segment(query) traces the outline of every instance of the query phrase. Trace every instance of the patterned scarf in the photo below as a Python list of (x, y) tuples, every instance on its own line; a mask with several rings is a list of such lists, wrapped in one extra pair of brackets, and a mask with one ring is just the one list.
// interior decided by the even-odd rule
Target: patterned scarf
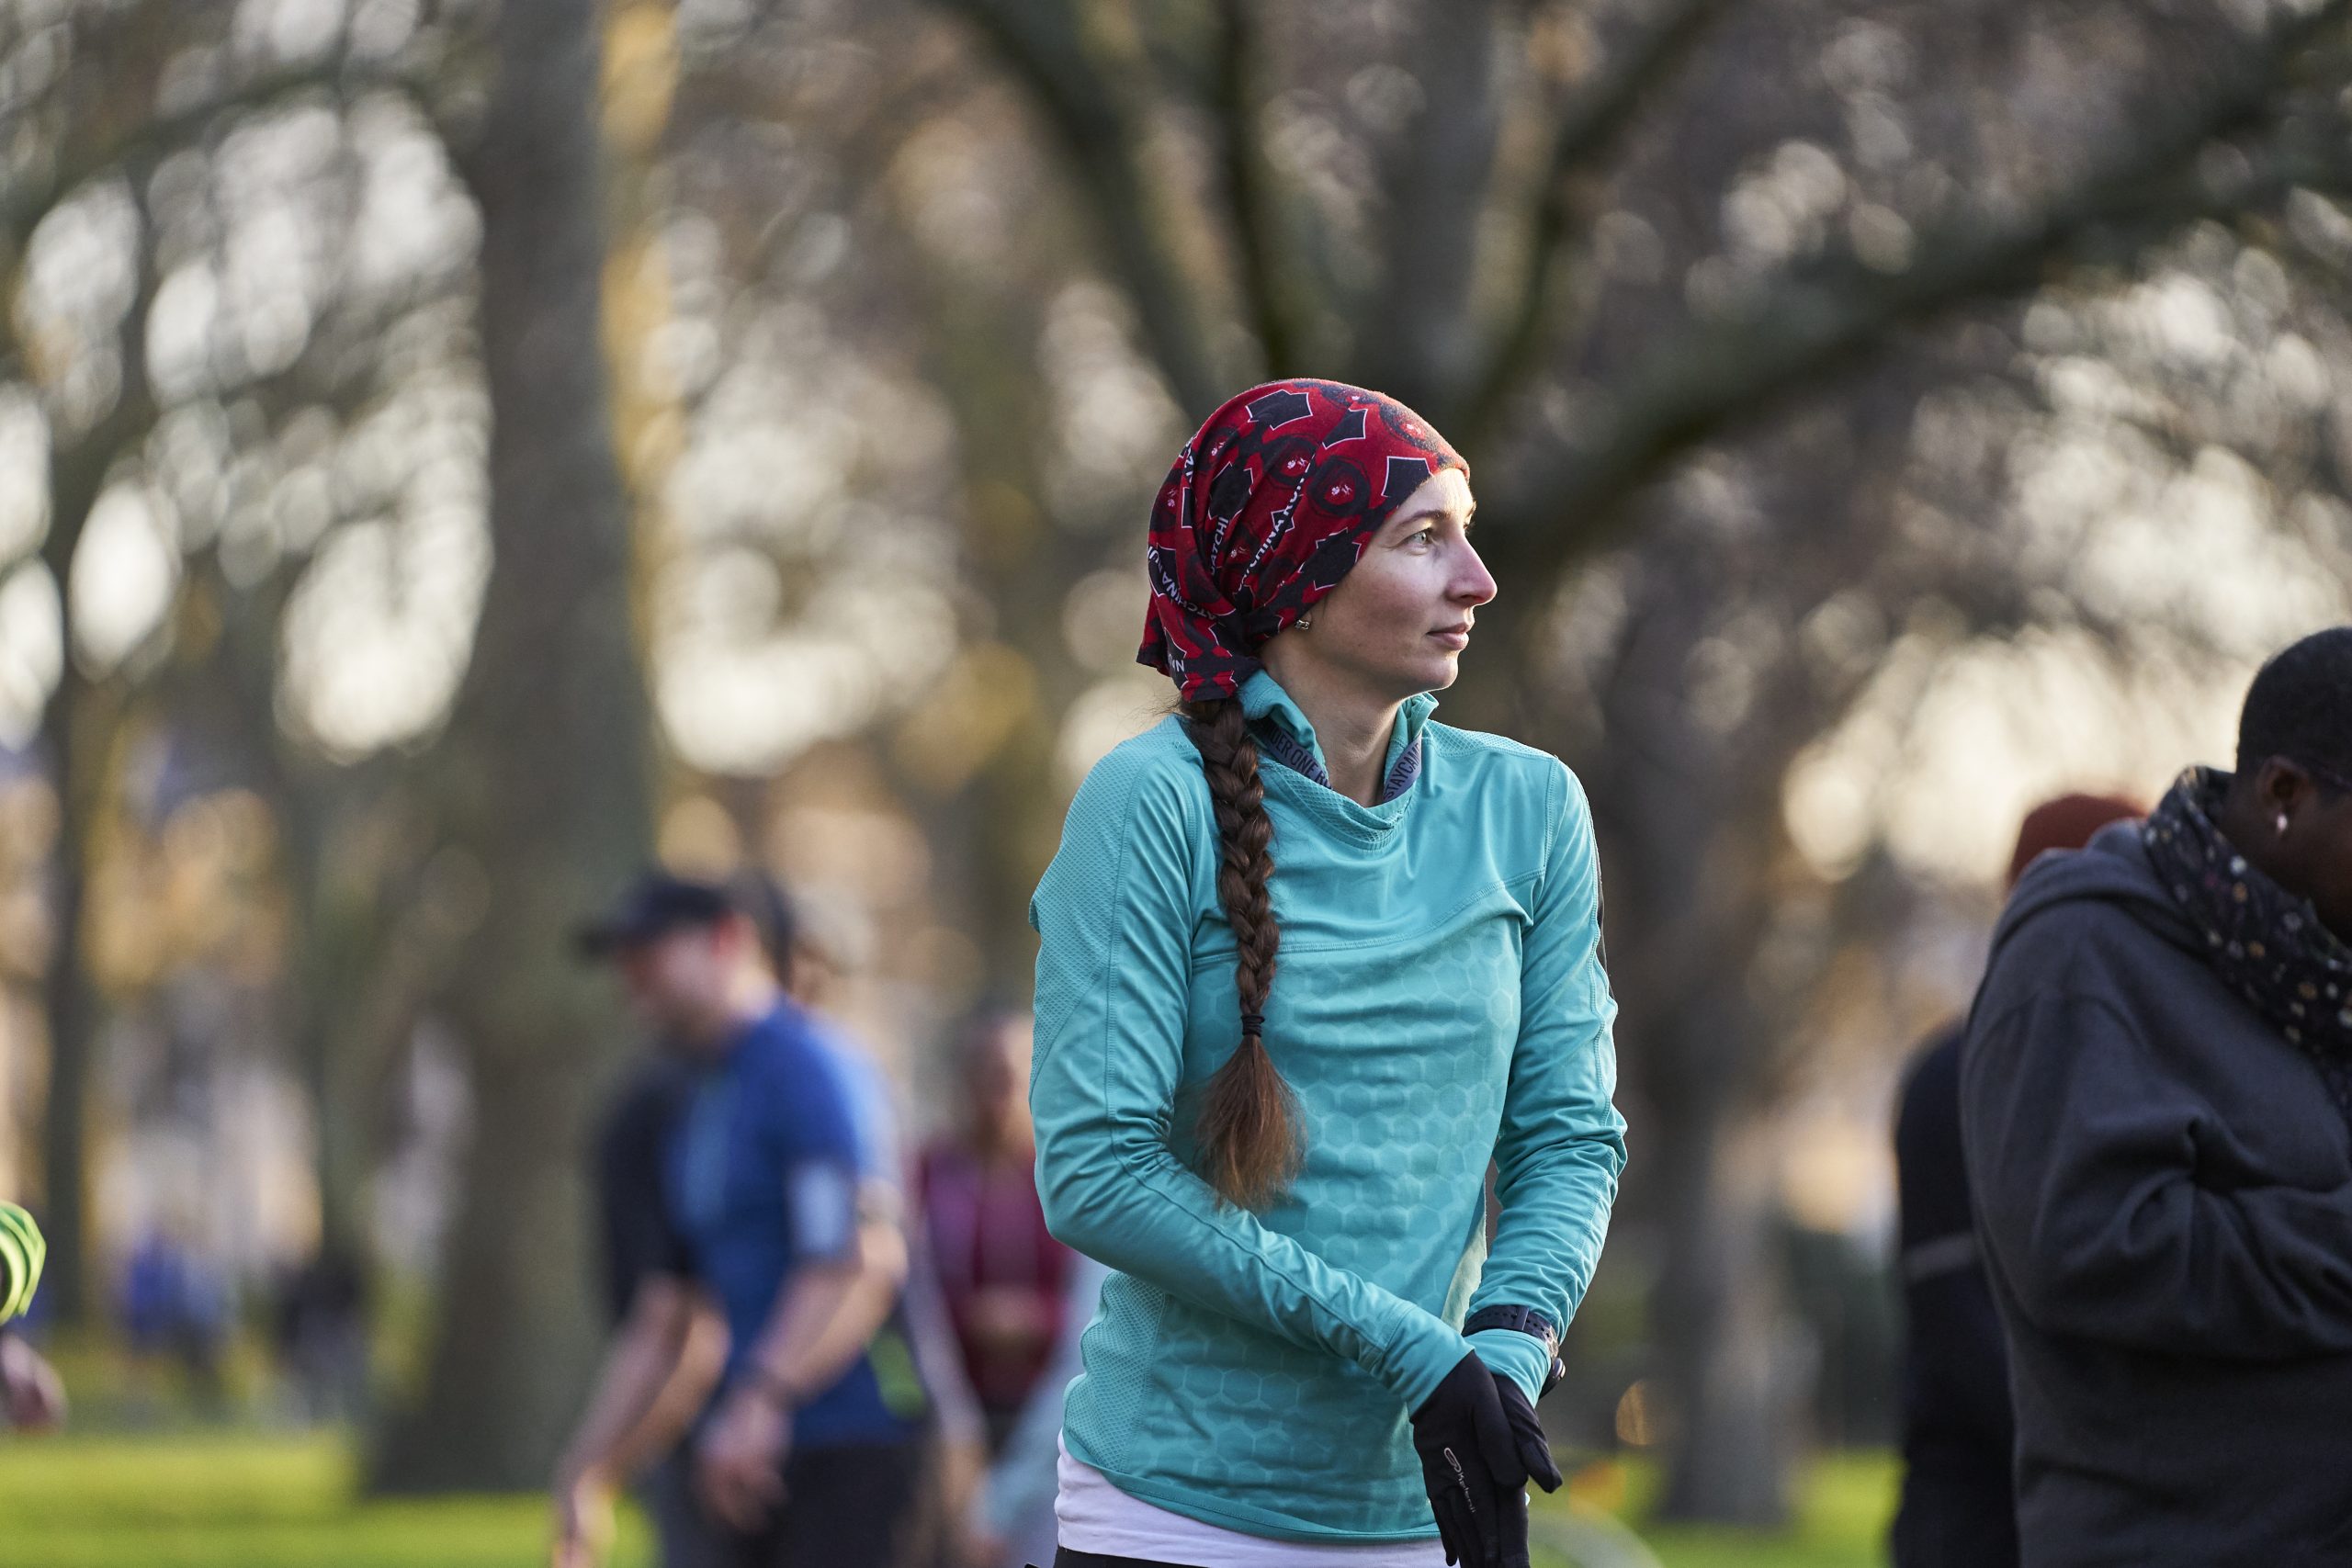
[(2177, 781), (2143, 827), (2143, 841), (2156, 872), (2206, 942), (2208, 960), (2223, 980), (2315, 1063), (2340, 1111), (2352, 1120), (2352, 951), (2322, 923), (2310, 903), (2290, 893), (2245, 860), (2222, 835), (2212, 819), (2231, 780), (2228, 773), (2193, 767)]
[(1233, 696), (1259, 665), (1257, 650), (1337, 587), (1380, 525), (1419, 486), (1443, 468), (1467, 466), (1417, 414), (1381, 394), (1327, 381), (1296, 379), (1253, 388), (1223, 404), (1182, 448), (1154, 504), (1147, 554), (1151, 599), (1138, 661), (1174, 678), (1185, 701)]

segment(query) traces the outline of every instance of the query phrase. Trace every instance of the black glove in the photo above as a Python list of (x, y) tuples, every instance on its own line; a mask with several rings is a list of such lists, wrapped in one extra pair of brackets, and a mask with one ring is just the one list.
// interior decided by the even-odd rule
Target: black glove
[(1524, 1489), (1529, 1474), (1494, 1378), (1474, 1351), (1462, 1359), (1410, 1418), (1413, 1439), (1448, 1562), (1469, 1568), (1525, 1568), (1529, 1551)]
[(1516, 1443), (1519, 1456), (1531, 1479), (1549, 1494), (1563, 1485), (1563, 1477), (1551, 1452), (1548, 1440), (1533, 1404), (1514, 1380), (1498, 1371), (1492, 1373), (1502, 1407)]

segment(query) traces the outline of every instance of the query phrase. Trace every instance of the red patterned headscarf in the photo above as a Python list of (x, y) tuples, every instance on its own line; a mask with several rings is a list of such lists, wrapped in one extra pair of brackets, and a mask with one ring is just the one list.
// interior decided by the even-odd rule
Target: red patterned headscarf
[(1151, 599), (1138, 661), (1172, 677), (1186, 702), (1233, 695), (1259, 665), (1257, 650), (1338, 586), (1380, 525), (1427, 479), (1448, 467), (1468, 471), (1464, 462), (1418, 414), (1379, 393), (1333, 382), (1295, 378), (1253, 388), (1222, 404), (1182, 448), (1154, 504), (1147, 556)]

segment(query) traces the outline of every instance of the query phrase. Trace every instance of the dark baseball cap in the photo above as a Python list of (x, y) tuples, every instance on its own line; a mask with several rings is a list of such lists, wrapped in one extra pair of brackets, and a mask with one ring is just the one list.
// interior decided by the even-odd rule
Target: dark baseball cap
[(574, 940), (580, 954), (594, 960), (608, 957), (617, 951), (650, 942), (679, 930), (714, 925), (739, 912), (737, 902), (721, 886), (651, 870), (639, 875), (610, 908), (578, 927)]

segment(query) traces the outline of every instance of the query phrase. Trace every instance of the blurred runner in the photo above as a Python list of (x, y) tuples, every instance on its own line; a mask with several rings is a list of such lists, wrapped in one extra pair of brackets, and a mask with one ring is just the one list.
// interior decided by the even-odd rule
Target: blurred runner
[(231, 1291), (220, 1269), (199, 1252), (190, 1238), (194, 1227), (184, 1215), (175, 1215), (145, 1235), (126, 1262), (119, 1283), (118, 1304), (135, 1367), (144, 1380), (157, 1377), (161, 1367), (176, 1364), (189, 1394), (209, 1413), (218, 1413), (226, 1400), (221, 1369), (231, 1321)]
[(366, 1411), (368, 1379), (368, 1279), (361, 1258), (346, 1248), (328, 1241), (301, 1264), (287, 1271), (278, 1281), (273, 1325), (278, 1356), (291, 1378), (300, 1418), (313, 1422), (362, 1419)]
[(974, 1503), (966, 1568), (1018, 1568), (1052, 1562), (1057, 1547), (1056, 1503), (1061, 1427), (1068, 1387), (1083, 1371), (1080, 1339), (1099, 1307), (1102, 1285), (1111, 1271), (1096, 1260), (1073, 1252), (1060, 1317), (1060, 1335), (1022, 1411), (999, 1447)]
[[(644, 1414), (631, 1429), (614, 1431), (622, 1406), (593, 1407), (559, 1467), (554, 1488), (560, 1562), (586, 1560), (584, 1548), (609, 1536), (609, 1497), (624, 1473), (637, 1471), (639, 1495), (654, 1529), (662, 1568), (718, 1568), (718, 1536), (694, 1495), (685, 1431), (708, 1397), (723, 1331), (686, 1277), (683, 1241), (671, 1222), (664, 1176), (669, 1149), (694, 1080), (694, 1068), (677, 1046), (658, 1043), (610, 1102), (596, 1137), (594, 1175), (606, 1311), (616, 1336), (604, 1382), (616, 1397), (651, 1385)], [(672, 921), (683, 927), (723, 917), (727, 905), (695, 886), (647, 881), (635, 891), (634, 928), (657, 933)], [(704, 1341), (695, 1336), (698, 1319), (708, 1325)], [(695, 1354), (697, 1343), (708, 1343), (713, 1353)]]
[[(929, 1244), (920, 1200), (901, 1217), (910, 1261), (894, 1327), (902, 1329), (928, 1408), (919, 1493), (899, 1555), (911, 1568), (959, 1568), (970, 1556), (965, 1524), (988, 1457), (984, 1422), (964, 1369)], [(793, 1002), (821, 1016), (854, 966), (839, 930), (827, 941), (823, 922), (803, 919), (802, 908), (774, 877), (749, 867), (729, 881), (729, 896), (752, 919), (773, 972)], [(899, 1188), (896, 1127), (900, 1120), (881, 1077), (865, 1053), (852, 1049), (845, 1057), (876, 1110), (877, 1179)]]
[(1035, 1152), (1026, 1105), (1031, 1023), (1028, 1016), (990, 1013), (971, 1021), (956, 1048), (963, 1096), (958, 1124), (923, 1150), (917, 1184), (929, 1257), (941, 1286), (966, 1374), (987, 1423), (989, 1449), (993, 1456), (1021, 1415), (1060, 1337), (1072, 1253), (1049, 1234), (1035, 1184)]
[[(1890, 1544), (1895, 1568), (2014, 1568), (2018, 1556), (2011, 1466), (2014, 1432), (2006, 1349), (1974, 1234), (1960, 1126), (1959, 1050), (1964, 1026), (1954, 1022), (1925, 1047), (1909, 1070), (1900, 1100), (1894, 1138), (1898, 1173), (1900, 1259), (1906, 1325), (1901, 1376), (1904, 1478)], [(2081, 849), (2108, 823), (2141, 816), (2141, 807), (2112, 797), (2073, 794), (2039, 806), (2024, 818), (2008, 873), (2009, 886), (2046, 852)]]
[[(715, 1560), (728, 1568), (887, 1564), (912, 1508), (925, 1397), (895, 1310), (908, 1263), (897, 1211), (888, 1110), (869, 1069), (780, 991), (752, 924), (717, 886), (653, 875), (584, 934), (586, 947), (616, 962), (637, 1008), (694, 1069), (663, 1156), (661, 1181), (676, 1250), (659, 1272), (711, 1296), (727, 1322), (729, 1342), (722, 1389), (694, 1438), (694, 1485), (718, 1527)], [(672, 1320), (642, 1334), (624, 1333), (566, 1461), (566, 1476), (608, 1477), (684, 1351), (684, 1324)], [(559, 1498), (559, 1562), (589, 1561), (596, 1540)]]

